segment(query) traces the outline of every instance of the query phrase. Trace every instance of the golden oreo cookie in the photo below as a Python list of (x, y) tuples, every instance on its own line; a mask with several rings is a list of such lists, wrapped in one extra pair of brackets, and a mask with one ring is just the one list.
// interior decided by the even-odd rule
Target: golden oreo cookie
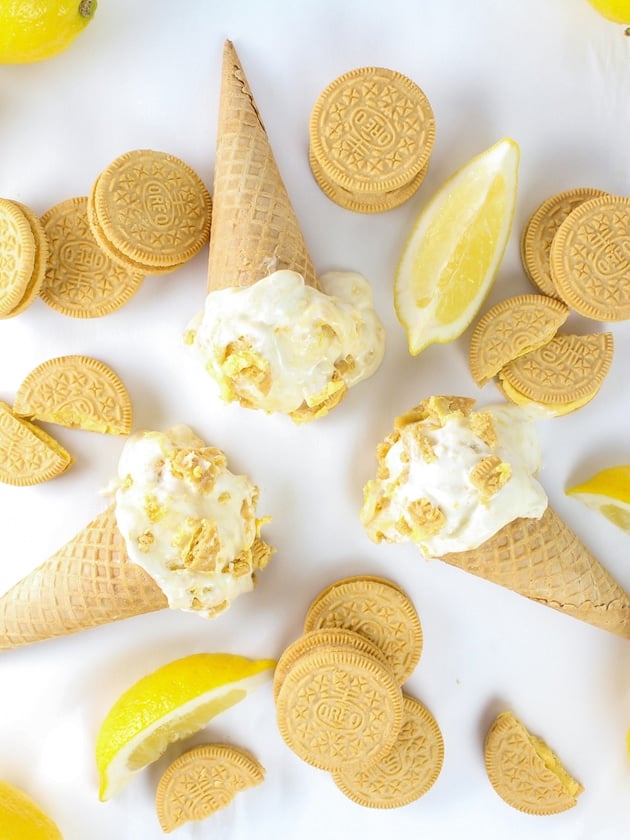
[(630, 318), (630, 198), (605, 195), (585, 202), (575, 209), (559, 227), (551, 245), (550, 264), (553, 281), (561, 296), (572, 309), (586, 317), (603, 321), (622, 321)]
[(378, 761), (392, 748), (400, 731), (403, 709), (402, 693), (389, 667), (370, 656), (355, 650), (316, 649), (300, 658), (289, 671), (279, 691), (277, 701), (277, 721), (280, 733), (286, 744), (304, 761), (319, 768), (332, 771), (351, 765)]
[(20, 205), (10, 200), (0, 198), (0, 317), (10, 316), (23, 299), (31, 282), (35, 270), (36, 245), (31, 226)]
[(338, 628), (327, 628), (308, 632), (298, 638), (287, 647), (279, 658), (274, 672), (273, 687), (274, 698), (277, 699), (280, 688), (289, 671), (302, 656), (316, 649), (343, 649), (356, 650), (374, 658), (389, 666), (383, 653), (376, 645), (364, 636), (349, 630)]
[(472, 376), (478, 386), (482, 387), (510, 361), (547, 343), (554, 335), (569, 315), (569, 308), (558, 299), (540, 294), (527, 294), (506, 299), (491, 307), (479, 321), (472, 334), (469, 351), (469, 363)]
[(408, 696), (403, 695), (403, 718), (400, 733), (391, 750), (377, 762), (365, 766), (342, 768), (332, 774), (333, 781), (347, 797), (365, 807), (387, 809), (402, 807), (424, 796), (437, 780), (442, 768), (444, 756), (444, 745), (441, 731), (434, 717), (422, 703)]
[(67, 451), (49, 435), (35, 425), (16, 416), (5, 402), (0, 402), (0, 482), (16, 486), (31, 486), (54, 478), (61, 474), (71, 466), (73, 459)]
[(520, 405), (538, 406), (555, 415), (566, 414), (583, 406), (597, 394), (612, 363), (614, 348), (613, 336), (610, 332), (586, 335), (572, 335), (558, 334), (545, 345), (508, 363), (499, 371), (499, 384), (506, 397)]
[(551, 244), (558, 229), (571, 212), (586, 201), (598, 196), (607, 195), (603, 190), (585, 187), (573, 189), (556, 194), (546, 199), (534, 212), (526, 224), (521, 242), (521, 258), (523, 266), (530, 279), (544, 294), (554, 297), (561, 297), (552, 278), (549, 264)]
[(35, 246), (35, 251), (33, 271), (30, 279), (27, 284), (21, 299), (6, 317), (13, 317), (25, 311), (34, 301), (37, 297), (42, 285), (47, 265), (49, 253), (48, 241), (42, 225), (39, 219), (29, 207), (19, 202), (13, 201), (21, 209), (31, 229)]
[(495, 719), (488, 732), (485, 744), (485, 761), (488, 777), (496, 793), (511, 807), (530, 815), (548, 815), (560, 813), (577, 805), (577, 798), (583, 791), (582, 785), (570, 776), (557, 757), (543, 740), (530, 734), (522, 723), (510, 712), (504, 712)]
[(305, 632), (328, 627), (346, 628), (367, 637), (382, 650), (401, 686), (411, 674), (420, 659), (423, 641), (421, 624), (414, 606), (407, 594), (398, 586), (387, 580), (371, 576), (355, 576), (338, 581), (325, 589), (317, 596), (308, 609), (304, 625)]
[(164, 273), (179, 267), (194, 256), (209, 239), (211, 216), (211, 198), (202, 180), (192, 168), (175, 156), (162, 152), (147, 150), (134, 150), (119, 156), (100, 175), (94, 183), (89, 199), (89, 219), (98, 242), (113, 259), (145, 273)]
[[(318, 98), (312, 111), (309, 126), (311, 164), (316, 180), (333, 200), (341, 199), (340, 204), (357, 199), (361, 212), (376, 212), (385, 198), (387, 206), (394, 206), (409, 197), (423, 179), (419, 175), (427, 166), (434, 142), (435, 128), (433, 112), (425, 94), (412, 80), (395, 71), (378, 67), (362, 67), (344, 74), (328, 85)], [(407, 188), (410, 192), (396, 192)]]
[(121, 307), (138, 291), (144, 276), (137, 271), (126, 268), (111, 260), (96, 242), (88, 222), (86, 197), (77, 197), (63, 201), (50, 209), (40, 218), (50, 245), (48, 265), (39, 295), (45, 303), (62, 314), (77, 318), (93, 318), (105, 316)]
[(156, 811), (161, 828), (166, 834), (187, 823), (203, 820), (229, 805), (238, 793), (263, 782), (265, 773), (263, 766), (246, 750), (227, 744), (216, 743), (197, 746), (182, 754), (169, 765), (159, 781), (156, 792)]
[(102, 433), (125, 435), (130, 434), (132, 422), (132, 407), (128, 392), (122, 381), (114, 371), (102, 362), (87, 356), (71, 355), (51, 359), (41, 364), (31, 371), (19, 387), (12, 410), (19, 416)]

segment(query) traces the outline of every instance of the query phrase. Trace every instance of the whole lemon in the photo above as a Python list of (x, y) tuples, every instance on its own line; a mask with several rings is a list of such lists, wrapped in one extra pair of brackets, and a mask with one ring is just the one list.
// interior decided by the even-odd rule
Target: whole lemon
[(96, 0), (1, 0), (0, 5), (0, 63), (9, 64), (37, 62), (51, 57), (65, 50), (86, 27), (93, 17), (97, 6)]
[(630, 24), (630, 0), (589, 0), (590, 4), (604, 17), (614, 22), (622, 24)]

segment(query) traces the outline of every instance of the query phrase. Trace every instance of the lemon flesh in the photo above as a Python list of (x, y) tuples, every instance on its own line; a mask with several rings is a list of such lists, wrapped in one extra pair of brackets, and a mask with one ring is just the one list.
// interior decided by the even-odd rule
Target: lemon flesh
[(54, 823), (25, 792), (4, 781), (0, 781), (0, 837), (4, 840), (63, 840), (62, 834)]
[(100, 799), (104, 801), (115, 795), (138, 772), (161, 756), (170, 743), (189, 736), (203, 728), (218, 714), (239, 702), (258, 686), (272, 678), (275, 660), (254, 660), (230, 654), (195, 654), (167, 664), (136, 682), (112, 706), (101, 726), (96, 740), (96, 761), (100, 779)]
[(92, 19), (97, 7), (97, 0), (4, 0), (0, 5), (0, 63), (6, 64), (29, 63), (44, 60), (60, 53), (66, 49), (85, 28)]
[(589, 0), (589, 3), (604, 17), (614, 22), (622, 24), (630, 24), (630, 0)]
[(444, 343), (457, 338), (469, 326), (494, 282), (510, 235), (517, 195), (519, 148), (514, 140), (506, 137), (467, 163), (444, 183), (421, 212), (403, 250), (394, 281), (394, 301), (398, 319), (406, 329), (410, 353), (415, 355), (433, 342)]
[(565, 490), (568, 496), (573, 496), (591, 509), (599, 513), (625, 532), (630, 533), (630, 465), (621, 465), (605, 469), (597, 473), (585, 482)]

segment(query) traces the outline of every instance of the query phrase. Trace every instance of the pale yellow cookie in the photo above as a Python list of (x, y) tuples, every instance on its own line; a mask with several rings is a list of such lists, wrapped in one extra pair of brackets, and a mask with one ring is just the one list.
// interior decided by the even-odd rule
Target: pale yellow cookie
[(388, 580), (372, 576), (356, 576), (337, 581), (325, 589), (314, 599), (307, 612), (304, 625), (305, 632), (330, 627), (349, 629), (368, 638), (382, 650), (391, 666), (401, 686), (411, 674), (420, 659), (423, 641), (421, 624), (415, 608), (408, 595), (397, 585)]
[(31, 226), (19, 203), (0, 198), (0, 317), (9, 317), (25, 295), (34, 274), (36, 254), (36, 245)]
[(485, 744), (485, 762), (489, 780), (497, 794), (510, 806), (525, 813), (535, 815), (547, 815), (556, 814), (571, 808), (577, 804), (577, 798), (583, 791), (582, 785), (570, 776), (559, 760), (543, 740), (530, 734), (522, 723), (510, 712), (504, 712), (495, 719), (488, 732)]
[(39, 365), (28, 374), (18, 389), (12, 410), (20, 416), (70, 427), (111, 434), (126, 435), (130, 433), (132, 424), (132, 407), (128, 392), (119, 376), (103, 362), (86, 356), (70, 355), (51, 359)]
[(49, 306), (64, 315), (77, 318), (94, 318), (108, 315), (127, 303), (140, 287), (144, 278), (143, 274), (112, 261), (97, 243), (88, 223), (86, 197), (76, 197), (59, 202), (40, 217), (50, 245), (50, 254), (47, 268), (40, 292), (41, 299)]
[(280, 733), (286, 744), (304, 761), (314, 766), (331, 771), (353, 764), (376, 762), (391, 749), (400, 731), (403, 708), (402, 693), (389, 667), (373, 657), (355, 650), (316, 649), (300, 658), (287, 674), (279, 690), (277, 702), (277, 721)]
[(5, 402), (0, 402), (0, 482), (17, 486), (30, 486), (55, 478), (67, 470), (73, 462), (72, 456), (51, 436), (35, 425), (16, 416)]
[(19, 202), (13, 201), (21, 209), (31, 229), (35, 246), (35, 252), (33, 269), (31, 277), (27, 284), (21, 299), (5, 317), (14, 317), (24, 312), (32, 304), (39, 294), (44, 278), (49, 256), (49, 247), (47, 237), (39, 219), (29, 207)]
[(588, 318), (608, 322), (615, 322), (630, 319), (630, 197), (604, 195), (584, 202), (571, 213), (560, 226), (553, 239), (550, 254), (551, 277), (561, 296), (572, 309)]
[(476, 325), (472, 335), (469, 350), (469, 363), (472, 376), (478, 386), (482, 387), (510, 361), (547, 343), (569, 316), (569, 309), (564, 303), (555, 298), (539, 294), (526, 294), (503, 300), (489, 309)]
[(89, 217), (95, 237), (113, 259), (147, 273), (167, 272), (179, 267), (194, 256), (209, 239), (211, 218), (211, 199), (208, 191), (198, 174), (178, 157), (162, 152), (142, 149), (128, 152), (115, 159), (97, 178), (89, 197), (90, 209)]
[(346, 796), (364, 807), (387, 809), (402, 807), (418, 799), (427, 793), (436, 781), (441, 771), (444, 757), (444, 745), (442, 733), (434, 717), (422, 703), (408, 696), (403, 696), (403, 720), (399, 735), (391, 750), (377, 762), (359, 767), (341, 768), (332, 774), (333, 781)]
[(556, 232), (562, 223), (573, 210), (589, 199), (607, 194), (600, 189), (580, 187), (558, 193), (548, 198), (538, 206), (526, 224), (521, 242), (521, 258), (524, 269), (533, 283), (546, 295), (554, 297), (561, 297), (553, 279), (549, 265), (551, 245)]
[(182, 754), (170, 764), (159, 781), (156, 792), (156, 809), (159, 822), (163, 831), (168, 833), (187, 823), (204, 820), (229, 805), (238, 793), (264, 782), (265, 768), (246, 750), (228, 744), (216, 743), (197, 746)]
[(582, 335), (568, 335), (559, 333), (545, 345), (510, 362), (499, 371), (499, 385), (506, 396), (516, 404), (537, 407), (555, 415), (567, 414), (583, 406), (596, 396), (612, 364), (614, 348), (613, 334), (609, 333)]

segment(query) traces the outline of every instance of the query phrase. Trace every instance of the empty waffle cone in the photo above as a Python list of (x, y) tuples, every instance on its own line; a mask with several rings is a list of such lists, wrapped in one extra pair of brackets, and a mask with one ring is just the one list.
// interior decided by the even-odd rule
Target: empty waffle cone
[(117, 527), (113, 504), (50, 558), (14, 586), (0, 598), (0, 650), (12, 648), (94, 627), (167, 607), (167, 599), (157, 583), (138, 565), (128, 558), (123, 539)]
[(510, 523), (476, 549), (443, 555), (441, 559), (450, 564), (510, 589), (517, 593), (598, 627), (630, 639), (630, 597), (587, 549), (555, 511), (548, 507), (540, 519), (519, 518)]
[(232, 43), (226, 40), (224, 49), (213, 191), (213, 205), (208, 274), (208, 292), (231, 287), (247, 287), (276, 270), (290, 269), (302, 274), (307, 285), (317, 287), (316, 274), (297, 219), (278, 169), (267, 135), (245, 75)]

